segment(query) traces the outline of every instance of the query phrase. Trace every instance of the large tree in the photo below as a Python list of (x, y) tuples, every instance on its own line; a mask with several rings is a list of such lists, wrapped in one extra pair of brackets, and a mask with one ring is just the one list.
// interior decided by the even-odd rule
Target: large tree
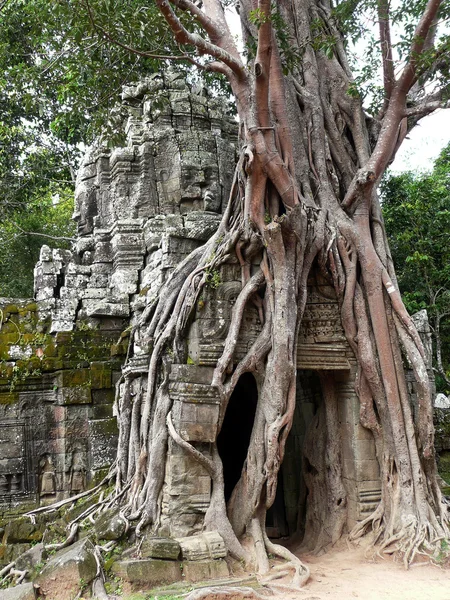
[[(274, 501), (278, 475), (293, 417), (296, 393), (296, 359), (298, 334), (306, 301), (308, 276), (314, 262), (336, 289), (344, 332), (358, 362), (357, 388), (361, 424), (373, 433), (381, 473), (382, 499), (376, 510), (350, 533), (353, 540), (371, 530), (381, 549), (400, 552), (408, 565), (419, 550), (431, 553), (449, 536), (448, 517), (436, 480), (431, 399), (422, 343), (402, 301), (390, 255), (377, 192), (379, 181), (409, 129), (421, 118), (446, 102), (447, 39), (438, 35), (437, 24), (447, 19), (448, 3), (434, 0), (414, 4), (415, 22), (400, 39), (401, 62), (397, 64), (391, 36), (390, 3), (385, 0), (370, 3), (317, 0), (278, 1), (240, 0), (239, 11), (246, 51), (246, 60), (239, 52), (224, 15), (224, 4), (218, 0), (204, 0), (202, 7), (190, 0), (155, 0), (177, 41), (192, 58), (193, 52), (212, 60), (199, 59), (203, 69), (223, 74), (231, 85), (239, 114), (241, 147), (232, 193), (218, 232), (201, 251), (194, 252), (176, 271), (154, 304), (148, 307), (139, 325), (150, 336), (152, 350), (141, 420), (132, 422), (128, 408), (118, 416), (124, 440), (135, 440), (138, 427), (140, 451), (119, 446), (119, 487), (126, 484), (127, 473), (134, 473), (127, 496), (132, 519), (141, 518), (138, 528), (157, 521), (167, 435), (154, 433), (166, 427), (173, 439), (207, 468), (214, 483), (205, 525), (220, 530), (231, 552), (242, 559), (247, 556), (238, 539), (246, 532), (251, 532), (257, 548), (277, 551), (264, 533), (265, 513)], [(243, 281), (222, 355), (217, 364), (213, 380), (222, 401), (222, 419), (231, 394), (242, 372), (257, 372), (259, 387), (258, 405), (246, 462), (230, 500), (225, 506), (222, 463), (215, 444), (211, 460), (180, 438), (171, 421), (166, 377), (160, 377), (166, 351), (179, 358), (189, 319), (207, 275), (234, 251), (242, 265)], [(365, 9), (375, 18), (383, 75), (383, 97), (377, 113), (367, 114), (349, 63), (340, 19)], [(321, 498), (321, 523), (335, 541), (342, 534), (345, 508), (334, 419), (337, 398), (327, 379), (322, 380), (326, 411), (318, 435), (327, 436), (328, 464), (336, 467), (309, 481), (311, 495)], [(245, 306), (260, 293), (263, 330), (249, 352), (229, 373)], [(404, 356), (412, 366), (418, 389), (418, 409), (413, 413), (408, 396)], [(251, 276), (249, 264), (261, 255), (259, 270)], [(260, 570), (268, 568), (263, 550), (259, 552)], [(307, 575), (297, 564), (297, 583)], [(187, 13), (200, 27), (191, 28)], [(125, 380), (124, 407), (129, 393)]]

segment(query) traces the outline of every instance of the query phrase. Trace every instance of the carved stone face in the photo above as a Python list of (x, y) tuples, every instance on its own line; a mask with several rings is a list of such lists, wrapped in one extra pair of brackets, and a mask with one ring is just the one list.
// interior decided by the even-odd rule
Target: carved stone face
[(91, 234), (93, 232), (94, 224), (94, 218), (98, 213), (97, 206), (96, 187), (89, 185), (85, 182), (82, 182), (76, 185), (75, 200), (75, 209), (72, 217), (77, 223), (78, 235), (82, 236)]
[(219, 213), (230, 190), (235, 158), (235, 144), (230, 139), (225, 127), (221, 129), (220, 124), (226, 125), (226, 118), (220, 121), (205, 96), (191, 92), (184, 80), (178, 78), (172, 88), (163, 92), (164, 103), (158, 104), (157, 89), (151, 91), (148, 100), (138, 85), (129, 90), (130, 98), (135, 94), (143, 104), (143, 112), (130, 114), (127, 124), (127, 146), (111, 151), (94, 149), (87, 156), (80, 169), (76, 187), (74, 220), (78, 223), (78, 234), (80, 238), (91, 236), (95, 228), (108, 229), (118, 220), (149, 218), (159, 215), (179, 214), (186, 215), (191, 212)]
[(181, 169), (181, 177), (180, 186), (181, 190), (180, 213), (185, 214), (192, 211), (197, 211), (220, 212), (221, 204), (221, 191), (219, 181), (219, 177), (218, 166), (212, 162), (208, 165), (204, 166), (200, 164), (182, 162)]

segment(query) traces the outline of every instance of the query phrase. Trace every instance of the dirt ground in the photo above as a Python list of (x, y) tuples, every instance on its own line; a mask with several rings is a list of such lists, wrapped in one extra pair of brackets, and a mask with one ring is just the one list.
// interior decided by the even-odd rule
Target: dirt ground
[[(306, 555), (295, 552), (303, 562), (310, 567), (311, 578), (300, 592), (288, 592), (279, 590), (275, 595), (259, 590), (261, 594), (269, 600), (352, 600), (356, 599), (365, 600), (450, 600), (450, 565), (439, 567), (426, 562), (415, 564), (407, 571), (402, 563), (396, 562), (389, 556), (384, 560), (378, 557), (374, 558), (373, 553), (366, 553), (364, 548), (351, 548), (345, 542), (320, 556)], [(177, 591), (144, 592), (130, 596), (111, 596), (109, 600), (179, 600), (186, 593), (186, 589)], [(290, 578), (280, 579), (279, 583), (289, 583)], [(232, 587), (240, 584), (226, 584)], [(245, 573), (241, 573), (234, 576), (243, 576)], [(241, 585), (250, 585), (247, 581)], [(292, 552), (295, 548), (290, 547)], [(217, 597), (212, 595), (212, 599)]]
[(311, 571), (311, 576), (302, 593), (290, 597), (300, 600), (351, 600), (355, 598), (366, 600), (450, 600), (450, 567), (438, 567), (425, 563), (414, 565), (407, 571), (401, 563), (396, 563), (390, 557), (384, 560), (365, 555), (364, 548), (350, 549), (344, 545), (319, 557), (302, 555), (300, 559), (308, 565)]

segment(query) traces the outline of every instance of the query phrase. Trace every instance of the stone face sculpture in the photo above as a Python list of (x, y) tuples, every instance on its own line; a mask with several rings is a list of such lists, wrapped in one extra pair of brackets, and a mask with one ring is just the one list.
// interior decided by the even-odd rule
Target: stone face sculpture
[(53, 331), (71, 331), (77, 318), (129, 317), (131, 304), (142, 304), (147, 296), (156, 293), (162, 282), (178, 261), (211, 235), (220, 222), (220, 215), (229, 195), (236, 156), (236, 124), (231, 116), (227, 116), (223, 102), (210, 97), (204, 89), (195, 89), (176, 74), (170, 73), (163, 78), (157, 75), (137, 84), (128, 86), (123, 90), (124, 124), (127, 146), (111, 150), (100, 143), (87, 152), (77, 175), (74, 218), (78, 225), (78, 237), (73, 256), (61, 258), (48, 251), (44, 252), (36, 268), (36, 295), (42, 316), (51, 316)]

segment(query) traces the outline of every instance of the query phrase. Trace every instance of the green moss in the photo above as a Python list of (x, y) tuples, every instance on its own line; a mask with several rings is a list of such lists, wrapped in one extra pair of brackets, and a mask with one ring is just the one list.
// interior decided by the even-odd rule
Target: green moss
[(128, 343), (124, 342), (126, 343), (112, 344), (110, 347), (110, 354), (112, 357), (126, 355), (127, 350), (128, 346)]
[(4, 308), (4, 312), (5, 316), (9, 316), (11, 314), (18, 314), (19, 312), (19, 308), (17, 305), (13, 304), (9, 304)]
[(10, 405), (14, 404), (19, 401), (19, 396), (18, 392), (11, 392), (13, 391), (6, 393), (0, 393), (0, 405)]
[(112, 418), (94, 421), (91, 422), (91, 433), (93, 436), (100, 435), (106, 436), (115, 435), (118, 433), (117, 421), (115, 417)]
[(41, 362), (41, 370), (44, 372), (51, 372), (59, 370), (63, 368), (63, 362), (61, 359), (57, 358), (43, 358)]
[(62, 370), (57, 373), (58, 381), (58, 386), (63, 388), (85, 386), (90, 385), (91, 379), (91, 374), (90, 369), (86, 368), (81, 369)]
[(19, 343), (21, 335), (21, 333), (16, 330), (13, 329), (11, 333), (6, 333), (2, 335), (2, 344), (4, 344), (15, 345)]
[(7, 344), (3, 343), (3, 339), (0, 342), (0, 359), (1, 361), (5, 361), (9, 359), (10, 358), (9, 351), (10, 346)]
[(91, 366), (91, 385), (92, 389), (108, 389), (112, 387), (112, 373), (110, 369), (102, 368), (104, 369), (97, 369), (94, 362)]
[(8, 544), (14, 543), (39, 541), (42, 539), (45, 525), (39, 523), (35, 524), (32, 523), (29, 518), (24, 517), (20, 517), (10, 521), (6, 527), (5, 532), (5, 538)]
[(84, 512), (87, 508), (98, 501), (100, 495), (100, 491), (92, 496), (82, 498), (76, 501), (74, 506), (68, 510), (65, 506), (59, 510), (61, 518), (57, 521), (58, 527), (61, 527), (63, 532), (65, 532), (65, 525), (71, 522)]

